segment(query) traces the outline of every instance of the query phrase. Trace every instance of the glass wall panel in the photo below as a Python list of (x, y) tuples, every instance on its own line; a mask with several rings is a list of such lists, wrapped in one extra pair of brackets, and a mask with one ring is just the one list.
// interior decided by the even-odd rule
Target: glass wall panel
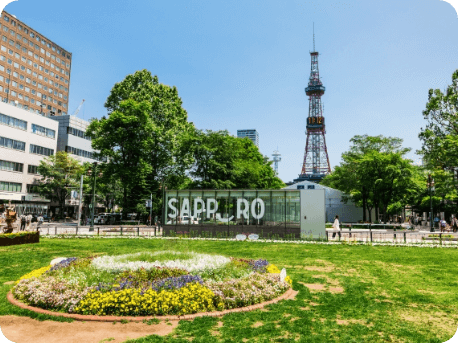
[(300, 198), (299, 191), (294, 191), (296, 192), (287, 192), (286, 197), (286, 222), (288, 226), (294, 226), (299, 227), (300, 225)]
[(205, 225), (215, 225), (216, 223), (216, 215), (215, 215), (217, 211), (215, 210), (216, 206), (216, 191), (203, 191), (203, 200), (205, 204), (205, 214), (204, 219), (202, 224)]
[[(244, 224), (248, 227), (243, 227), (247, 234), (248, 233), (255, 232), (255, 228), (252, 228), (252, 225), (256, 227), (259, 219), (255, 219), (253, 215), (253, 209), (257, 210), (258, 208), (257, 203), (254, 203), (254, 201), (257, 197), (257, 195), (256, 191), (244, 191), (243, 194), (244, 201), (243, 202), (244, 204), (240, 207), (244, 209), (243, 212), (244, 214), (248, 214), (249, 220)], [(254, 208), (252, 208), (252, 203), (253, 205)]]
[(218, 225), (227, 225), (227, 224), (229, 220), (228, 216), (229, 196), (229, 191), (217, 191), (216, 195), (217, 209), (218, 209), (216, 213), (216, 221)]
[[(167, 191), (165, 197), (165, 223), (169, 225), (176, 224), (177, 216), (177, 202), (173, 202), (172, 198), (173, 199), (177, 199), (177, 191)], [(175, 210), (171, 207), (174, 206)], [(170, 199), (172, 202), (169, 203)]]
[(255, 233), (264, 238), (271, 238), (282, 237), (300, 232), (300, 192), (295, 190), (290, 191), (282, 190), (196, 190), (183, 190), (181, 191), (166, 191), (165, 215), (167, 219), (166, 224), (174, 226), (174, 232), (187, 232), (193, 235), (197, 235), (217, 237), (233, 237), (237, 234), (242, 233), (248, 234)]
[(191, 219), (191, 225), (196, 225), (201, 224), (203, 220), (203, 216), (205, 215), (205, 205), (203, 201), (202, 192), (203, 191), (191, 191), (191, 195), (190, 206), (192, 214)]
[(271, 211), (272, 217), (272, 221), (274, 226), (278, 226), (283, 225), (284, 227), (285, 221), (285, 191), (272, 191), (272, 201), (271, 205), (272, 207)]
[(191, 210), (190, 199), (190, 191), (178, 191), (178, 208), (177, 225), (190, 225)]

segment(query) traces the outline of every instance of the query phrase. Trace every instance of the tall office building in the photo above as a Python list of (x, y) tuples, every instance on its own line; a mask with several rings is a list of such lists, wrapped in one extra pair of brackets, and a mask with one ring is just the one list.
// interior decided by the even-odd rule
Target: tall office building
[(64, 49), (24, 23), (18, 20), (15, 16), (3, 11), (1, 15), (0, 26), (1, 45), (0, 58), (0, 100), (4, 102), (14, 104), (18, 107), (31, 112), (46, 115), (66, 115), (68, 111), (69, 90), (72, 54)]
[(255, 145), (259, 148), (259, 136), (258, 132), (254, 129), (248, 129), (246, 130), (237, 130), (237, 137), (239, 138), (243, 138), (247, 137), (251, 140), (252, 140)]

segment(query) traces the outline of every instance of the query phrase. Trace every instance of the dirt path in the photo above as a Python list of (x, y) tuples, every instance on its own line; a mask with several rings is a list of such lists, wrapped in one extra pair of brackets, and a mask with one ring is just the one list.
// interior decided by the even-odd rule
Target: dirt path
[[(72, 323), (68, 323), (52, 321), (39, 321), (27, 317), (11, 316), (0, 316), (0, 329), (5, 337), (14, 343), (60, 343), (64, 342), (69, 343), (97, 343), (101, 341), (109, 343), (118, 343), (123, 342), (128, 339), (132, 339), (154, 334), (159, 335), (168, 335), (178, 325), (178, 321), (172, 321), (168, 323), (162, 322), (155, 324), (149, 325), (142, 323), (130, 323), (124, 324), (120, 323), (90, 322), (83, 322), (75, 321)], [(0, 342), (3, 343), (3, 338), (0, 333)]]

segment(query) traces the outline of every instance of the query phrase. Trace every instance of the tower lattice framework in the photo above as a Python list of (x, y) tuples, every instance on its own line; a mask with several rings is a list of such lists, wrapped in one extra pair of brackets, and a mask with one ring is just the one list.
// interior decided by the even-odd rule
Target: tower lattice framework
[(306, 179), (318, 181), (331, 172), (325, 137), (325, 120), (323, 113), (321, 98), (325, 91), (325, 88), (322, 83), (319, 76), (318, 59), (319, 53), (314, 50), (311, 54), (311, 71), (308, 86), (305, 90), (307, 96), (309, 96), (309, 113), (307, 119), (306, 133), (307, 137), (303, 164), (301, 172), (300, 179)]

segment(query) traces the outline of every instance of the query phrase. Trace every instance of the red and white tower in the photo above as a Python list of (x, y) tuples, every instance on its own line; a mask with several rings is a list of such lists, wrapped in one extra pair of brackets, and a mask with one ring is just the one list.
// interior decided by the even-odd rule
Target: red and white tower
[(310, 53), (311, 57), (311, 71), (308, 86), (305, 90), (307, 96), (309, 96), (309, 113), (307, 118), (306, 131), (307, 138), (302, 169), (298, 179), (293, 181), (297, 182), (306, 180), (318, 182), (331, 172), (330, 167), (325, 138), (325, 120), (322, 107), (321, 98), (325, 91), (325, 88), (322, 83), (319, 76), (318, 59), (319, 53), (315, 51), (315, 36), (314, 38), (314, 51)]

